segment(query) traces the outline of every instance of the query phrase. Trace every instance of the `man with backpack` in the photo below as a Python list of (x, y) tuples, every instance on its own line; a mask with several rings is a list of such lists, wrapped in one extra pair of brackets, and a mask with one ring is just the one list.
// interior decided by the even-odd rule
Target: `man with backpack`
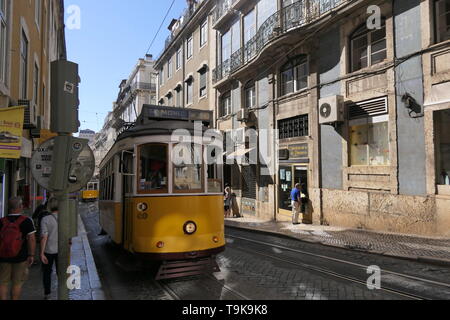
[(19, 300), (21, 295), (22, 287), (28, 276), (28, 268), (33, 264), (34, 260), (36, 245), (35, 235), (36, 231), (32, 220), (23, 215), (23, 207), (21, 198), (15, 197), (9, 200), (9, 215), (0, 220), (0, 300), (8, 300), (8, 285), (12, 283), (11, 294), (11, 300)]

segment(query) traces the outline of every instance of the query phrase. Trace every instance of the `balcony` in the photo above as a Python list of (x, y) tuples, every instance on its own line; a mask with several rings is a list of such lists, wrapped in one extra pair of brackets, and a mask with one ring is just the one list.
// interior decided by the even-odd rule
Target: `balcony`
[[(213, 71), (213, 82), (216, 83), (226, 78), (233, 73), (256, 58), (271, 41), (284, 34), (294, 29), (306, 26), (318, 20), (336, 8), (344, 4), (354, 1), (355, 0), (300, 0), (282, 9), (275, 13), (266, 20), (257, 31), (254, 37), (247, 42), (243, 48), (241, 48), (231, 55), (230, 59), (226, 60)], [(234, 0), (234, 3), (240, 0)]]
[(237, 0), (223, 0), (218, 2), (212, 14), (212, 16), (213, 28), (218, 29), (224, 20), (225, 21), (229, 19), (227, 18), (233, 14), (234, 14), (233, 5), (233, 3)]

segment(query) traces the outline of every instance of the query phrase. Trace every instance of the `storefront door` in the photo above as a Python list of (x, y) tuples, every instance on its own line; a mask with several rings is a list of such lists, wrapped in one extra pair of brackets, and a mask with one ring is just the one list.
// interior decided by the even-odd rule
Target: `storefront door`
[(292, 190), (297, 183), (304, 184), (308, 187), (308, 180), (307, 167), (299, 165), (281, 165), (279, 171), (279, 213), (285, 215), (291, 215), (292, 211), (290, 195)]

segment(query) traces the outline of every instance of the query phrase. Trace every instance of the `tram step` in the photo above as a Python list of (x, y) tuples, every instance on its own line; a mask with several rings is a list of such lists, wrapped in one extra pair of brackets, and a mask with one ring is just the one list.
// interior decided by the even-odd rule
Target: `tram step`
[(172, 261), (164, 261), (161, 266), (156, 277), (156, 280), (160, 280), (180, 278), (185, 277), (220, 272), (220, 269), (214, 257), (209, 258), (192, 260)]

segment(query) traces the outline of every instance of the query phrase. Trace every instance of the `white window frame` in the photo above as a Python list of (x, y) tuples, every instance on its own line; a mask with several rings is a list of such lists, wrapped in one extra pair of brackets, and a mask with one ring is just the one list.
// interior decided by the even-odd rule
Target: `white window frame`
[(202, 48), (207, 44), (208, 40), (208, 19), (204, 19), (206, 20), (200, 25), (200, 48)]
[(191, 34), (188, 38), (186, 42), (186, 50), (187, 54), (186, 55), (187, 61), (191, 59), (193, 56), (193, 34)]
[[(305, 90), (309, 88), (309, 61), (308, 57), (307, 57), (304, 62), (301, 63), (293, 66), (289, 69), (284, 70), (280, 71), (280, 96), (284, 96)], [(288, 72), (293, 72), (293, 92), (284, 92), (283, 90), (284, 85), (285, 87), (283, 80), (283, 73)], [(299, 73), (300, 69), (304, 66), (306, 69), (306, 86), (304, 87), (300, 87), (298, 81), (299, 77)], [(290, 61), (289, 60), (282, 68), (286, 65), (293, 62)]]
[(39, 95), (40, 89), (39, 91), (40, 75), (40, 68), (37, 62), (35, 60), (33, 71), (34, 76), (33, 77), (33, 101), (32, 99), (33, 104), (36, 108), (36, 110), (40, 110), (38, 109), (39, 101)]
[(182, 46), (179, 46), (181, 47), (177, 50), (176, 55), (176, 70), (177, 72), (180, 68), (181, 70), (182, 62)]
[[(202, 98), (206, 97), (207, 96), (208, 80), (208, 73), (206, 68), (202, 68), (199, 72), (199, 97)], [(202, 74), (204, 75), (205, 79), (205, 86), (203, 87), (201, 87), (201, 80)], [(204, 92), (202, 95), (202, 90), (204, 90)]]
[[(28, 88), (29, 72), (30, 50), (30, 42), (26, 32), (24, 28), (21, 29), (20, 44), (20, 50), (19, 54), (20, 58), (20, 98), (26, 100), (28, 97)], [(22, 46), (24, 38), (26, 40), (27, 46), (27, 50), (25, 58), (22, 54)], [(25, 65), (23, 64), (25, 61)]]
[[(371, 67), (376, 64), (383, 62), (382, 61), (375, 63), (372, 62), (372, 58), (373, 54), (384, 51), (386, 52), (386, 58), (387, 56), (387, 27), (385, 22), (383, 20), (383, 26), (381, 27), (385, 29), (385, 37), (382, 39), (377, 41), (377, 43), (381, 41), (386, 41), (386, 45), (384, 49), (376, 52), (372, 52), (372, 47), (375, 43), (372, 43), (372, 34), (380, 30), (377, 29), (373, 30), (367, 30), (359, 36), (350, 38), (351, 57), (350, 55), (351, 72), (355, 72), (367, 68)], [(355, 63), (354, 65), (355, 51), (354, 42), (362, 38), (366, 38), (367, 42), (367, 65), (360, 68), (356, 68)]]
[[(220, 109), (221, 107), (220, 113), (220, 117), (225, 117), (231, 115), (232, 105), (231, 92), (227, 92), (220, 97)], [(223, 106), (226, 101), (228, 102), (225, 108)], [(222, 113), (222, 110), (226, 111)]]
[(186, 105), (188, 106), (192, 104), (193, 104), (194, 87), (193, 78), (189, 78), (186, 82)]
[(168, 60), (167, 65), (168, 65), (167, 69), (167, 73), (168, 79), (171, 79), (173, 75), (173, 69), (172, 58), (171, 56)]
[[(247, 109), (251, 109), (255, 108), (257, 104), (256, 87), (256, 83), (252, 82), (246, 86), (244, 90), (245, 108)], [(249, 105), (249, 101), (251, 102)], [(250, 97), (249, 95), (250, 93)]]

